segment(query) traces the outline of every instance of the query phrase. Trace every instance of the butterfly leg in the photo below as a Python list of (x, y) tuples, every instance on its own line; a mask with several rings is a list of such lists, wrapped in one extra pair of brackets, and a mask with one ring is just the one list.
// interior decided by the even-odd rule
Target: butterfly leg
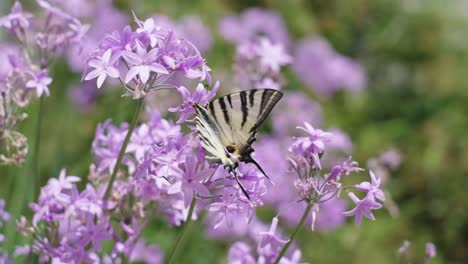
[(225, 166), (225, 167), (229, 173), (232, 173), (243, 194), (245, 195), (248, 200), (252, 200), (251, 199), (248, 193), (245, 188), (240, 181), (237, 172), (236, 174), (236, 170), (239, 164), (236, 161), (234, 164)]

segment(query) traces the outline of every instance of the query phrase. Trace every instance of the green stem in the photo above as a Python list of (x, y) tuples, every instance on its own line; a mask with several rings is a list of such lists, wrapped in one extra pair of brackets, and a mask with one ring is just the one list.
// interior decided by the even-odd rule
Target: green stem
[(192, 199), (189, 210), (188, 215), (182, 230), (175, 244), (172, 249), (167, 263), (169, 264), (174, 263), (175, 260), (177, 256), (177, 252), (180, 247), (190, 225), (192, 220), (192, 217), (196, 203), (196, 198), (195, 195)]
[(289, 247), (291, 245), (295, 238), (298, 232), (303, 225), (307, 218), (313, 206), (313, 203), (308, 203), (303, 215), (299, 222), (296, 226), (287, 243), (284, 245), (276, 259), (275, 258), (274, 264), (278, 264), (280, 260), (285, 254)]
[(139, 114), (143, 105), (143, 97), (139, 99), (138, 98), (137, 104), (131, 123), (124, 141), (119, 153), (116, 163), (112, 172), (111, 177), (103, 198), (105, 202), (108, 199), (112, 189), (112, 187), (116, 178), (119, 166), (120, 166), (124, 155), (132, 134), (135, 128), (138, 121)]
[[(41, 137), (41, 129), (43, 117), (45, 96), (40, 96), (37, 109), (37, 120), (35, 126), (34, 143), (31, 155), (28, 155), (28, 163), (21, 175), (15, 178), (13, 190), (9, 199), (11, 202), (11, 209), (10, 213), (12, 219), (18, 219), (29, 202), (35, 199), (35, 185), (40, 179), (39, 166), (40, 162), (39, 157)], [(17, 234), (15, 221), (11, 221), (6, 230), (6, 236), (8, 239), (6, 247), (8, 251), (11, 251), (17, 243), (20, 236)]]
[(37, 114), (38, 116), (35, 131), (35, 139), (33, 152), (32, 163), (32, 173), (33, 173), (30, 178), (30, 188), (31, 190), (29, 194), (34, 200), (35, 187), (35, 183), (39, 181), (40, 179), (40, 163), (39, 156), (40, 150), (41, 134), (41, 130), (43, 117), (44, 100), (45, 96), (41, 96), (39, 99), (39, 104)]

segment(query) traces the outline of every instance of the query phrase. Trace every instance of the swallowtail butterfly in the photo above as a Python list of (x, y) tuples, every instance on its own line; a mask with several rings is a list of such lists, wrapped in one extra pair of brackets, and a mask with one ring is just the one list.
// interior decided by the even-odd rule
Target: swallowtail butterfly
[(265, 172), (251, 156), (254, 151), (251, 145), (256, 139), (256, 133), (258, 128), (267, 117), (282, 96), (282, 92), (271, 89), (254, 89), (230, 94), (209, 102), (206, 106), (194, 105), (196, 112), (196, 125), (207, 160), (211, 163), (223, 164), (225, 168), (229, 172), (234, 174), (236, 180), (245, 196), (250, 199), (248, 194), (238, 178), (235, 170), (240, 162), (248, 163), (252, 163), (268, 178)]

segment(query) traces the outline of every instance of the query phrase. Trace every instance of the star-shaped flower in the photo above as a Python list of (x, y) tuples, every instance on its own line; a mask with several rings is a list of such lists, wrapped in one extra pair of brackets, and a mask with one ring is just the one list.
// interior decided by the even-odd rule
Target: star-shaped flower
[(129, 70), (125, 78), (125, 83), (129, 83), (132, 79), (133, 80), (137, 75), (142, 83), (147, 83), (150, 77), (151, 72), (163, 74), (167, 74), (169, 73), (166, 68), (162, 65), (156, 62), (156, 60), (158, 57), (159, 49), (155, 48), (150, 50), (149, 53), (143, 46), (141, 42), (137, 41), (136, 46), (136, 52), (125, 51), (124, 50), (122, 54), (125, 60), (132, 66)]
[(34, 89), (36, 89), (37, 96), (39, 97), (43, 94), (50, 95), (48, 87), (52, 82), (52, 78), (50, 78), (46, 70), (41, 70), (38, 74), (34, 76), (32, 80), (30, 80), (26, 83), (26, 87)]
[(365, 192), (366, 192), (371, 195), (375, 198), (381, 201), (385, 201), (385, 197), (384, 192), (380, 189), (381, 181), (380, 179), (376, 177), (374, 173), (371, 171), (369, 171), (371, 178), (371, 182), (362, 182), (359, 184), (355, 185), (355, 188), (360, 191)]
[(115, 78), (119, 78), (120, 75), (118, 70), (114, 66), (116, 59), (111, 57), (112, 53), (112, 49), (108, 49), (101, 57), (96, 58), (89, 61), (88, 65), (95, 68), (85, 76), (84, 80), (89, 80), (93, 79), (97, 77), (97, 87), (100, 88), (108, 76)]
[(382, 206), (381, 204), (377, 203), (372, 195), (366, 195), (364, 199), (360, 200), (354, 193), (350, 192), (348, 195), (351, 199), (356, 205), (357, 206), (353, 209), (345, 212), (343, 214), (347, 216), (355, 216), (355, 224), (358, 226), (361, 222), (363, 217), (365, 217), (372, 220), (375, 220), (375, 218), (371, 211), (372, 210), (380, 209)]
[(267, 245), (271, 245), (272, 248), (277, 248), (287, 243), (288, 241), (289, 240), (284, 240), (280, 238), (275, 234), (276, 232), (278, 221), (278, 219), (279, 218), (275, 217), (272, 219), (272, 223), (268, 232), (260, 232), (259, 234), (261, 237), (259, 245), (261, 249), (262, 248), (266, 247)]
[(285, 52), (282, 44), (278, 43), (274, 44), (266, 38), (261, 38), (259, 45), (256, 50), (258, 55), (260, 56), (260, 63), (265, 69), (269, 69), (275, 72), (278, 72), (281, 66), (291, 63), (291, 57)]

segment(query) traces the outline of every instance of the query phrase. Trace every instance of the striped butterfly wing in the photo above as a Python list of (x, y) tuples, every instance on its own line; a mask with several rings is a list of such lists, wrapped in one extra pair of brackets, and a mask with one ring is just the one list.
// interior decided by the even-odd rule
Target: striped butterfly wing
[(208, 162), (213, 163), (220, 163), (227, 164), (227, 161), (225, 153), (225, 148), (221, 140), (221, 132), (212, 116), (207, 109), (197, 104), (194, 105), (196, 112), (196, 125), (203, 149), (205, 150), (205, 155)]
[[(268, 116), (272, 109), (281, 98), (282, 94), (280, 91), (271, 89), (253, 89), (251, 90), (238, 92), (224, 96), (210, 102), (204, 109), (206, 110), (204, 119), (210, 120), (212, 130), (215, 130), (218, 137), (216, 145), (222, 144), (224, 157), (218, 157), (223, 161), (226, 155), (225, 150), (227, 145), (235, 146), (237, 150), (234, 156), (241, 157), (243, 150), (249, 143), (250, 138), (255, 136), (256, 131)], [(200, 134), (208, 134), (203, 127), (199, 127)], [(206, 151), (213, 154), (212, 148), (209, 149), (205, 148)], [(216, 152), (220, 154), (221, 150)], [(205, 145), (209, 145), (207, 142)]]

